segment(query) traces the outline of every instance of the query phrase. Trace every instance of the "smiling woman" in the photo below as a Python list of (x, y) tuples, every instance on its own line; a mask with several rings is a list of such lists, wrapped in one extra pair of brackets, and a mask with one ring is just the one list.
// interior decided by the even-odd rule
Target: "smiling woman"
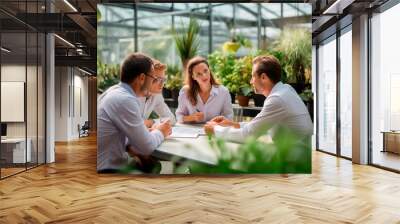
[(230, 95), (227, 89), (223, 85), (218, 84), (209, 68), (208, 63), (204, 58), (198, 56), (193, 58), (188, 62), (187, 67), (186, 85), (181, 89), (178, 101), (178, 108), (176, 112), (178, 122), (189, 123), (193, 122), (196, 123), (201, 123), (206, 122), (217, 116), (221, 115), (231, 119), (233, 118), (233, 112), (232, 105), (230, 101)]

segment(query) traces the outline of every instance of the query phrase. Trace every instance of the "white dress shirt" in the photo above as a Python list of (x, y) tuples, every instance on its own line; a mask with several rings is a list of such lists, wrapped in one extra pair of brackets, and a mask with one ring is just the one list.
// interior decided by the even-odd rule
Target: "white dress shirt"
[(109, 89), (99, 97), (98, 103), (97, 120), (98, 129), (97, 130), (97, 170), (112, 169), (119, 169), (128, 162), (128, 155), (125, 150), (126, 144), (130, 144), (137, 150), (136, 153), (143, 155), (150, 155), (161, 143), (164, 139), (163, 134), (158, 130), (149, 131), (145, 126), (140, 109), (140, 103), (137, 96), (129, 85), (125, 83), (120, 83)]
[(203, 122), (208, 121), (217, 116), (223, 116), (229, 119), (233, 119), (233, 110), (231, 102), (231, 97), (227, 88), (221, 85), (212, 86), (211, 92), (207, 102), (204, 103), (198, 93), (197, 96), (197, 104), (195, 105), (192, 104), (189, 99), (186, 91), (187, 87), (183, 87), (180, 91), (178, 99), (178, 107), (176, 111), (177, 122), (183, 122), (183, 117), (190, 115), (197, 112), (204, 112), (204, 118)]
[(307, 109), (305, 105), (294, 89), (290, 85), (279, 82), (273, 87), (269, 96), (265, 99), (263, 107), (260, 113), (252, 120), (248, 123), (242, 124), (240, 128), (236, 129), (232, 127), (226, 127), (216, 126), (214, 130), (216, 136), (225, 138), (225, 139), (237, 142), (243, 142), (249, 136), (255, 136), (257, 137), (261, 135), (266, 134), (267, 130), (272, 129), (271, 135), (274, 137), (274, 129), (279, 126), (286, 127), (304, 136), (311, 136), (313, 132), (313, 125)]
[(139, 97), (140, 104), (141, 108), (140, 109), (142, 114), (142, 118), (144, 119), (148, 119), (151, 113), (154, 111), (159, 117), (161, 119), (169, 118), (170, 121), (172, 125), (176, 123), (176, 120), (174, 115), (166, 104), (162, 95), (161, 94), (157, 94), (149, 97)]

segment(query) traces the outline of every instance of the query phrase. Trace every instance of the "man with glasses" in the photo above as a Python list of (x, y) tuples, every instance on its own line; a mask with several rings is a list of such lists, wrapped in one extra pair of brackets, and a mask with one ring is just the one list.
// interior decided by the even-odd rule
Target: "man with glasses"
[(149, 118), (152, 112), (155, 112), (158, 116), (160, 121), (166, 120), (170, 120), (172, 125), (176, 123), (176, 120), (174, 115), (166, 104), (162, 95), (162, 91), (166, 80), (165, 76), (165, 72), (168, 67), (164, 64), (163, 64), (157, 60), (153, 59), (154, 68), (154, 72), (152, 76), (150, 76), (152, 80), (150, 88), (148, 94), (144, 97), (139, 98), (141, 105), (141, 111), (146, 127), (150, 128), (156, 123), (155, 120)]
[[(136, 160), (137, 168), (146, 172), (151, 171), (153, 164), (150, 155), (161, 143), (165, 138), (171, 134), (171, 126), (168, 120), (155, 126), (150, 130), (145, 126), (140, 109), (140, 102), (138, 98), (146, 96), (150, 90), (154, 75), (154, 68), (152, 60), (148, 57), (139, 53), (134, 53), (127, 56), (123, 62), (120, 69), (120, 74), (121, 82), (101, 95), (98, 100), (97, 124), (98, 122), (97, 143), (98, 152), (97, 155), (97, 169), (99, 173), (116, 172), (128, 164), (130, 155)], [(127, 155), (126, 151), (130, 152)]]

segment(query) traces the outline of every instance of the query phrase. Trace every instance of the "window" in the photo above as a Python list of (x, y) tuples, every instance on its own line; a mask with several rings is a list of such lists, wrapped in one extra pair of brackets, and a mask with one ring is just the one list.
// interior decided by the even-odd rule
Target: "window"
[[(393, 169), (400, 170), (400, 155), (393, 153), (384, 145), (385, 137), (383, 132), (400, 131), (400, 102), (399, 98), (400, 94), (400, 64), (398, 60), (398, 52), (400, 52), (400, 46), (398, 42), (400, 38), (400, 34), (396, 28), (400, 19), (400, 5), (397, 5), (379, 14), (374, 15), (371, 19), (372, 42), (371, 57), (371, 106), (370, 117), (371, 121), (372, 159), (373, 164), (387, 167)], [(400, 148), (398, 144), (395, 148)], [(397, 136), (398, 141), (400, 136)]]
[(318, 112), (318, 149), (324, 151), (332, 153), (336, 153), (336, 83), (336, 42), (335, 35), (319, 46), (318, 51), (318, 100), (317, 105), (319, 109)]
[(340, 37), (340, 137), (340, 151), (342, 156), (350, 158), (352, 157), (352, 38), (351, 25), (347, 30), (343, 31), (344, 32)]

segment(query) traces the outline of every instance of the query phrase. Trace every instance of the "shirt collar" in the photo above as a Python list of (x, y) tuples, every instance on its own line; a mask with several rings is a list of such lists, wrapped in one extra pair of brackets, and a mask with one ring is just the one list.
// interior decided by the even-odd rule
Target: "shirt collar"
[(133, 96), (137, 97), (137, 96), (130, 85), (126, 83), (122, 82), (121, 83), (120, 81), (119, 86), (123, 88), (133, 95)]
[(275, 84), (271, 91), (269, 95), (270, 95), (275, 92), (279, 90), (284, 84), (280, 81), (279, 82)]
[(219, 92), (218, 89), (218, 87), (217, 87), (213, 85), (212, 84), (211, 95), (213, 96), (217, 96)]

